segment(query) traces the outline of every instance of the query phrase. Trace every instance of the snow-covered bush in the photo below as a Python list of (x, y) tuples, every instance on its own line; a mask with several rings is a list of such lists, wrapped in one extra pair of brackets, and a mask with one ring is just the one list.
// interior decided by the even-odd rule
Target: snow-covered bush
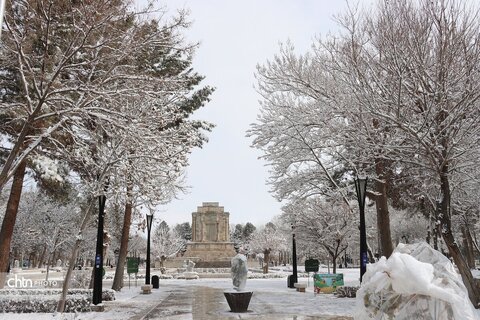
[[(25, 295), (0, 295), (0, 312), (29, 313), (36, 313), (40, 312), (45, 313), (50, 313), (55, 311), (57, 306), (58, 300), (58, 296), (42, 295), (35, 296)], [(91, 311), (91, 298), (80, 294), (75, 294), (73, 295), (69, 295), (66, 302), (65, 312), (87, 312)]]
[(92, 273), (93, 272), (81, 270), (78, 270), (73, 273), (73, 275), (70, 286), (72, 288), (88, 288), (90, 281)]
[(262, 273), (253, 273), (249, 272), (248, 275), (248, 279), (262, 279), (281, 278), (286, 278), (287, 276), (287, 275), (279, 273), (270, 273), (266, 274)]
[[(249, 269), (248, 278), (251, 279), (266, 279), (281, 278), (285, 278), (285, 280), (289, 274), (290, 276), (290, 273), (282, 273), (284, 272), (278, 273), (273, 273), (265, 274), (257, 272), (251, 272)], [(298, 273), (297, 276), (299, 278), (308, 278), (308, 274), (304, 273)]]
[[(0, 289), (0, 297), (7, 296), (29, 296), (33, 297), (38, 296), (49, 296), (60, 295), (62, 289)], [(92, 289), (68, 289), (68, 295), (84, 295), (90, 297), (94, 294)], [(115, 291), (111, 289), (102, 289), (102, 300), (107, 301), (111, 301), (115, 300)]]
[(356, 296), (357, 290), (358, 292), (359, 287), (343, 286), (339, 287), (337, 287), (334, 294), (338, 297), (341, 298), (346, 298), (344, 297), (351, 298), (355, 298)]
[[(60, 289), (0, 289), (0, 312), (11, 312), (24, 313), (43, 312), (50, 313), (56, 310), (57, 305), (61, 291)], [(65, 312), (87, 312), (92, 311), (90, 307), (93, 293), (93, 289), (69, 289), (67, 297)], [(102, 301), (111, 301), (115, 300), (115, 291), (111, 289), (106, 289), (102, 291)]]

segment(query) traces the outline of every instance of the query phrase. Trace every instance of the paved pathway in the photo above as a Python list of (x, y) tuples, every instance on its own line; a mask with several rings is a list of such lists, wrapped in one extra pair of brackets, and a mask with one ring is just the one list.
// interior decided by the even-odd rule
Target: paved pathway
[(198, 286), (180, 286), (177, 288), (169, 288), (167, 293), (165, 291), (162, 300), (152, 300), (150, 306), (141, 310), (128, 320), (158, 320), (162, 319), (173, 320), (187, 319), (200, 320), (261, 319), (269, 320), (274, 319), (311, 320), (351, 320), (351, 317), (328, 316), (316, 316), (276, 313), (277, 307), (270, 302), (266, 297), (261, 294), (254, 294), (249, 307), (249, 312), (245, 313), (233, 313), (229, 311), (228, 305), (224, 297), (222, 289)]

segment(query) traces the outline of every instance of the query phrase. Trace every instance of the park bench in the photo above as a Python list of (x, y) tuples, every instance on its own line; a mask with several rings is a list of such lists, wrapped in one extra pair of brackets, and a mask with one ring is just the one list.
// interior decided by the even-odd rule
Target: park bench
[(294, 286), (296, 289), (296, 291), (301, 292), (305, 292), (305, 290), (307, 286), (306, 284), (302, 283), (295, 283)]
[(152, 289), (152, 285), (148, 284), (149, 285), (142, 285), (141, 288), (143, 294), (151, 294)]

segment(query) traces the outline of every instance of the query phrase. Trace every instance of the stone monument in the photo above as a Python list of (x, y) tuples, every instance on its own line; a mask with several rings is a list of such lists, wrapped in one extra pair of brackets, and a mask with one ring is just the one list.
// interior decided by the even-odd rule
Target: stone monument
[(219, 268), (231, 266), (231, 258), (236, 255), (233, 242), (230, 242), (229, 233), (229, 213), (224, 211), (224, 207), (219, 206), (219, 202), (204, 202), (201, 207), (197, 207), (197, 212), (192, 212), (192, 241), (187, 244), (187, 248), (184, 257), (195, 262), (197, 268)]

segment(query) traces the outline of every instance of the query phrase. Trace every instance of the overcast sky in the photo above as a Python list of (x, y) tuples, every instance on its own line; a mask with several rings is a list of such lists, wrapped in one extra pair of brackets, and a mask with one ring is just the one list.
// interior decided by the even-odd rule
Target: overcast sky
[(261, 154), (258, 150), (250, 148), (251, 140), (245, 136), (250, 124), (255, 122), (259, 109), (259, 97), (254, 88), (255, 82), (254, 75), (257, 64), (262, 64), (273, 57), (279, 50), (279, 43), (290, 39), (299, 53), (309, 49), (315, 36), (324, 35), (337, 28), (332, 16), (346, 9), (346, 1), (315, 0), (169, 0), (164, 2), (171, 13), (180, 8), (188, 8), (193, 22), (185, 37), (190, 41), (200, 41), (201, 44), (194, 59), (194, 69), (206, 77), (203, 83), (217, 88), (210, 101), (195, 117), (214, 123), (216, 126), (209, 135), (209, 141), (204, 147), (193, 152), (187, 172), (187, 184), (191, 187), (189, 193), (158, 210), (155, 215), (155, 219), (163, 219), (170, 225), (187, 221), (191, 223), (191, 214), (203, 202), (219, 202), (230, 214), (230, 223), (242, 223), (251, 222), (257, 225), (264, 224), (280, 213), (281, 204), (270, 195), (266, 182), (268, 175), (268, 167), (258, 158)]

